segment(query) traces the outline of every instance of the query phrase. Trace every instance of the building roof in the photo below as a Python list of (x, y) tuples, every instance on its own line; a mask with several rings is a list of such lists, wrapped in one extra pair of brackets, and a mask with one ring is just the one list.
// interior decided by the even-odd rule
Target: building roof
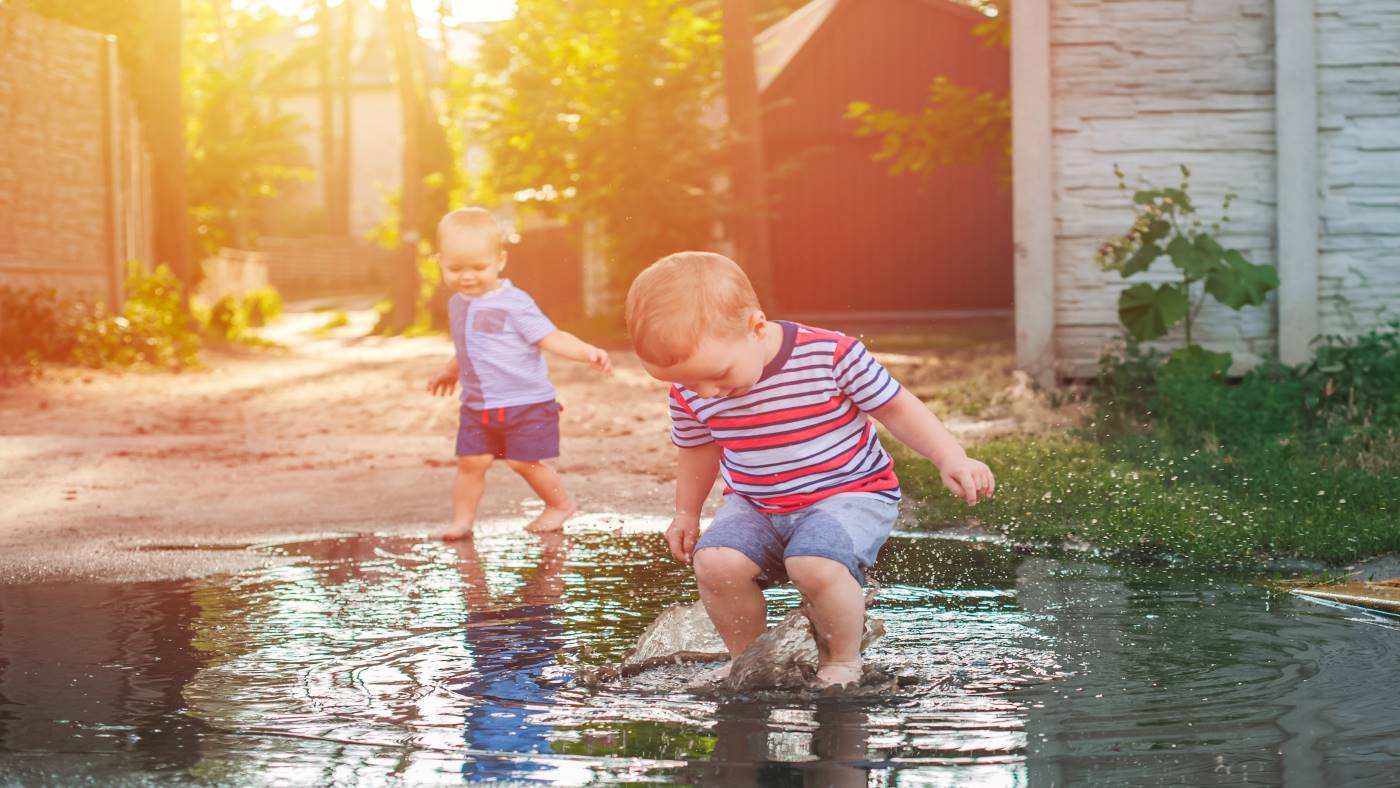
[[(836, 10), (846, 2), (877, 2), (882, 0), (813, 0), (755, 37), (755, 64), (759, 92), (765, 92), (789, 66), (803, 49), (833, 17)], [(938, 10), (981, 19), (983, 15), (968, 4), (968, 0), (901, 0), (905, 2), (914, 2)]]
[(762, 32), (755, 39), (755, 62), (759, 92), (765, 91), (787, 67), (818, 30), (826, 23), (842, 0), (813, 0)]

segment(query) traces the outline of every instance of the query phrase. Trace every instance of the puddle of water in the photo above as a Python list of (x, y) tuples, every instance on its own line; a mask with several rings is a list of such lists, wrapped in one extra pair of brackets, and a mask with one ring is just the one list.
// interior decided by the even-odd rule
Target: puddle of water
[[(1395, 622), (1312, 604), (1241, 582), (1017, 555), (997, 544), (896, 536), (875, 572), (884, 585), (874, 610), (889, 634), (868, 656), (887, 671), (921, 679), (887, 698), (819, 699), (787, 695), (721, 699), (696, 697), (680, 689), (696, 666), (667, 667), (590, 692), (574, 687), (562, 656), (590, 649), (595, 661), (616, 660), (666, 605), (695, 597), (687, 571), (666, 559), (658, 532), (594, 527), (560, 541), (489, 532), (472, 548), (394, 537), (357, 537), (281, 545), (278, 565), (223, 578), (136, 584), (60, 583), (0, 587), (0, 783), (254, 784), (527, 782), (952, 786), (999, 785), (1389, 785), (1400, 768), (1400, 687), (1393, 679), (1400, 639)], [(797, 599), (791, 590), (771, 592), (775, 617)]]

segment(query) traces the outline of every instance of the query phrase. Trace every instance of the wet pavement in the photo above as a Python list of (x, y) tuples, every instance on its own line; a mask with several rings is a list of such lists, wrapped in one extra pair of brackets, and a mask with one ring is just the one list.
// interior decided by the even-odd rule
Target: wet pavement
[[(698, 666), (667, 667), (590, 692), (572, 685), (569, 659), (615, 661), (666, 605), (695, 598), (688, 571), (666, 559), (657, 521), (599, 521), (561, 539), (519, 535), (513, 522), (485, 526), (475, 545), (455, 546), (401, 536), (360, 536), (254, 547), (280, 560), (230, 576), (145, 583), (71, 582), (0, 586), (0, 784), (452, 784), (465, 782), (960, 786), (993, 785), (1395, 785), (1400, 769), (1400, 621), (1280, 595), (1244, 577), (1222, 578), (1018, 554), (999, 544), (905, 533), (890, 540), (874, 573), (883, 585), (874, 611), (889, 631), (867, 659), (918, 682), (883, 697), (820, 699), (796, 694), (711, 698), (686, 693), (683, 682)], [(793, 591), (770, 591), (775, 618), (797, 600)]]

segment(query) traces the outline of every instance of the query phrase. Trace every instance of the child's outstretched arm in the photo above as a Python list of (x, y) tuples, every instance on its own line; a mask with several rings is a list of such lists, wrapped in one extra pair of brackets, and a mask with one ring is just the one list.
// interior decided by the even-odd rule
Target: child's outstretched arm
[(589, 364), (604, 374), (612, 374), (612, 367), (607, 351), (584, 342), (571, 333), (556, 330), (541, 339), (539, 345), (542, 350), (571, 360)]
[(668, 545), (674, 558), (681, 563), (689, 563), (693, 555), (694, 547), (699, 537), (701, 511), (719, 473), (722, 448), (718, 443), (709, 443), (699, 446), (679, 449), (677, 474), (676, 511), (671, 524), (665, 534)]
[(442, 372), (430, 380), (427, 387), (428, 392), (435, 396), (446, 396), (452, 394), (459, 379), (460, 369), (455, 355)]
[(905, 388), (888, 403), (873, 411), (871, 415), (887, 428), (889, 432), (911, 449), (933, 462), (939, 468), (942, 481), (949, 490), (972, 506), (976, 504), (980, 496), (989, 497), (994, 493), (995, 481), (991, 470), (982, 462), (969, 458), (957, 441), (932, 411)]

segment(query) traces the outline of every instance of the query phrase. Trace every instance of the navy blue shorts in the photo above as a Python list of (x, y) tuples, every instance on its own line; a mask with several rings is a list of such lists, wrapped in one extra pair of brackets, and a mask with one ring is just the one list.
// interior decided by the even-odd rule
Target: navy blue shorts
[(526, 461), (538, 461), (559, 457), (559, 414), (561, 407), (556, 401), (483, 410), (462, 406), (455, 453), (457, 457), (491, 455), (499, 459)]

